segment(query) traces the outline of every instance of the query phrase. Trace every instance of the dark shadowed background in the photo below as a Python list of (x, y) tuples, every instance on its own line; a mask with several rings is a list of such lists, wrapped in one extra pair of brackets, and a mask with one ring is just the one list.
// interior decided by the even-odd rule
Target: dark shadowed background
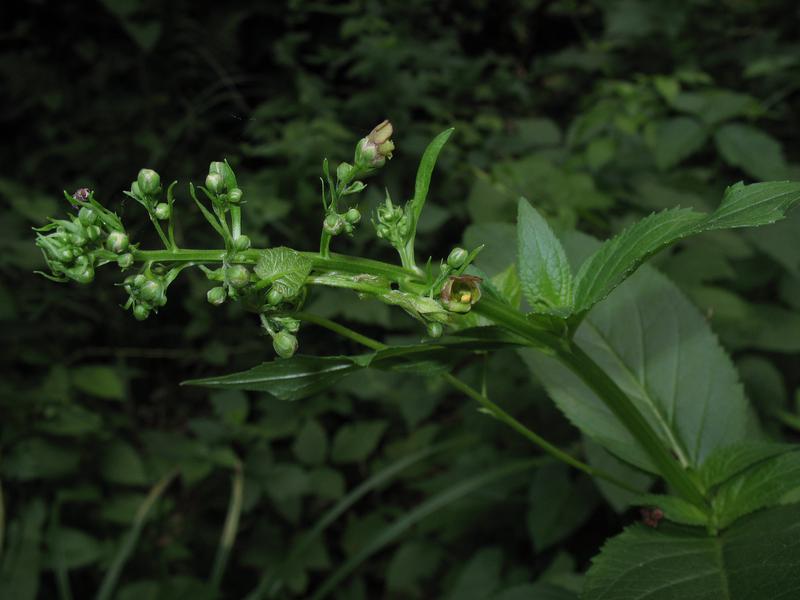
[[(120, 215), (141, 247), (157, 246), (144, 212), (122, 194), (142, 166), (156, 169), (165, 183), (177, 179), (178, 240), (187, 247), (218, 247), (220, 243), (190, 204), (186, 183), (202, 183), (211, 161), (229, 159), (246, 194), (245, 227), (255, 245), (316, 249), (322, 216), (319, 185), (321, 159), (350, 160), (355, 142), (385, 117), (395, 124), (396, 155), (359, 198), (364, 222), (352, 240), (336, 238), (334, 250), (395, 261), (366, 218), (388, 187), (396, 201), (410, 197), (418, 158), (431, 137), (450, 125), (457, 128), (438, 164), (418, 243), (419, 256), (441, 258), (456, 244), (487, 245), (478, 263), (492, 275), (514, 262), (513, 231), (517, 197), (524, 194), (562, 231), (575, 228), (606, 238), (637, 217), (678, 204), (707, 210), (717, 205), (725, 186), (738, 180), (800, 179), (800, 78), (799, 5), (791, 0), (422, 1), (392, 0), (239, 2), (105, 0), (96, 2), (5, 2), (0, 10), (0, 276), (0, 485), (0, 598), (11, 600), (93, 598), (153, 486), (175, 468), (180, 474), (154, 506), (111, 597), (120, 600), (244, 598), (266, 572), (282, 586), (273, 598), (307, 598), (350, 560), (354, 561), (331, 596), (343, 600), (568, 598), (603, 540), (637, 517), (622, 497), (555, 463), (461, 493), (477, 473), (538, 452), (437, 380), (366, 371), (309, 400), (285, 404), (267, 395), (209, 391), (177, 385), (183, 380), (247, 368), (274, 356), (256, 318), (235, 306), (211, 307), (204, 298), (210, 284), (195, 272), (171, 286), (167, 307), (141, 324), (118, 306), (126, 300), (117, 270), (107, 266), (90, 286), (58, 285), (32, 273), (44, 266), (31, 229), (68, 210), (61, 191), (87, 187)], [(793, 217), (769, 229), (702, 236), (659, 258), (658, 265), (700, 307), (734, 359), (768, 430), (797, 431), (800, 335), (800, 218)], [(505, 351), (464, 369), (475, 382), (486, 371), (489, 393), (507, 410), (560, 446), (602, 459), (560, 415), (514, 352)], [(422, 328), (398, 311), (342, 293), (316, 291), (309, 308), (379, 338), (420, 340)], [(358, 500), (293, 557), (288, 551), (345, 495), (381, 471), (414, 460)], [(243, 481), (239, 531), (223, 576), (212, 576), (232, 489)], [(321, 355), (360, 351), (354, 345), (307, 325), (300, 332), (301, 352)], [(542, 596), (501, 594), (536, 580)], [(389, 542), (367, 560), (358, 555), (383, 534)]]

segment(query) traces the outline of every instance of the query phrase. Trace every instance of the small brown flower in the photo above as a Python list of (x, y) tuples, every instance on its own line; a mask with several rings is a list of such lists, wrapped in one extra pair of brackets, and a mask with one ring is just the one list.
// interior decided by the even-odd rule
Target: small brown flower
[(469, 311), (472, 306), (480, 300), (481, 296), (480, 284), (482, 280), (480, 277), (469, 275), (462, 275), (460, 276), (452, 276), (448, 278), (443, 287), (440, 295), (442, 303), (447, 309), (453, 312), (465, 313)]
[(83, 187), (75, 191), (72, 196), (74, 199), (84, 201), (88, 200), (89, 196), (91, 192), (89, 188)]

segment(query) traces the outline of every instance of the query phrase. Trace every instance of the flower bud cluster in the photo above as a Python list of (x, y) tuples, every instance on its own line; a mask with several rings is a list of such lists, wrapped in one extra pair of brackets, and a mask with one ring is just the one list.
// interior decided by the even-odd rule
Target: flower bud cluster
[(133, 262), (133, 256), (130, 252), (130, 241), (121, 223), (117, 217), (94, 200), (92, 192), (85, 188), (81, 188), (72, 196), (66, 197), (78, 210), (77, 214), (70, 215), (68, 219), (52, 220), (50, 224), (38, 229), (36, 244), (41, 250), (54, 278), (62, 281), (71, 280), (81, 283), (88, 283), (93, 280), (96, 266), (115, 261), (123, 268), (129, 267)]
[(361, 212), (356, 208), (349, 208), (345, 213), (330, 212), (326, 215), (323, 221), (323, 231), (332, 236), (336, 236), (345, 233), (351, 236), (354, 231), (355, 227), (361, 220)]
[(170, 282), (168, 276), (149, 270), (136, 275), (127, 277), (123, 283), (123, 287), (129, 295), (129, 299), (124, 308), (131, 308), (134, 316), (138, 320), (145, 320), (152, 312), (165, 305), (167, 301), (166, 290)]
[(227, 207), (231, 205), (237, 206), (242, 203), (243, 193), (238, 186), (234, 172), (226, 162), (222, 161), (216, 161), (209, 164), (209, 171), (205, 181), (205, 187), (215, 199), (218, 202)]
[(288, 316), (274, 317), (268, 317), (263, 314), (261, 316), (262, 326), (272, 339), (273, 348), (277, 355), (282, 358), (291, 358), (296, 352), (299, 346), (296, 334), (299, 330), (300, 322), (296, 319)]
[(376, 212), (377, 222), (374, 222), (376, 229), (377, 236), (388, 241), (396, 247), (404, 245), (411, 228), (411, 219), (403, 207), (394, 204), (387, 193), (384, 204), (380, 205)]

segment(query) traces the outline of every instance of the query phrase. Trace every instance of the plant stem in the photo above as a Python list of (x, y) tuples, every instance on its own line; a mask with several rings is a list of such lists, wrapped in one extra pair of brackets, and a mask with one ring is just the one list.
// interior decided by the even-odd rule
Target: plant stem
[[(700, 507), (707, 508), (707, 502), (699, 488), (690, 476), (680, 465), (630, 399), (608, 375), (584, 352), (566, 337), (557, 334), (504, 303), (485, 297), (474, 307), (475, 312), (488, 318), (496, 324), (523, 337), (535, 347), (557, 358), (569, 368), (595, 392), (641, 445), (665, 480), (687, 500)], [(373, 260), (343, 255), (327, 255), (306, 252), (302, 254), (312, 261), (313, 268), (319, 271), (335, 271), (348, 273), (378, 275), (414, 288), (414, 281), (421, 282), (417, 273), (410, 269)], [(135, 251), (135, 260), (167, 262), (223, 262), (225, 250), (187, 250), (169, 251)], [(370, 293), (379, 293), (386, 290), (365, 282), (346, 282), (341, 278), (329, 278), (322, 275), (310, 277), (310, 282), (349, 288)], [(233, 262), (255, 263), (263, 251), (252, 249), (237, 254)]]
[(332, 238), (331, 234), (323, 229), (321, 234), (319, 255), (323, 258), (328, 258), (330, 255), (330, 243)]
[(484, 299), (475, 306), (476, 311), (487, 316), (499, 325), (527, 338), (537, 344), (543, 344), (593, 391), (624, 425), (646, 452), (660, 474), (684, 498), (704, 510), (709, 504), (696, 483), (671, 454), (661, 439), (621, 388), (617, 385), (595, 361), (579, 347), (565, 338), (558, 338), (535, 328), (521, 313), (496, 301)]
[(139, 507), (130, 530), (125, 540), (115, 556), (103, 580), (100, 588), (96, 596), (96, 600), (110, 600), (122, 570), (135, 547), (150, 511), (171, 481), (176, 477), (178, 471), (171, 471), (155, 484), (151, 489), (148, 495)]
[(242, 506), (244, 487), (244, 480), (241, 463), (237, 460), (232, 477), (231, 494), (227, 513), (220, 541), (213, 565), (211, 577), (211, 585), (214, 590), (219, 590), (230, 553), (236, 538)]
[[(451, 386), (479, 403), (491, 415), (512, 428), (552, 457), (592, 476), (604, 479), (621, 488), (637, 494), (641, 491), (605, 472), (594, 468), (563, 451), (528, 428), (487, 397), (487, 395), (476, 390), (450, 373), (443, 373), (439, 376)], [(301, 311), (293, 314), (298, 319), (324, 327), (337, 334), (377, 351), (387, 349), (387, 345), (359, 333), (347, 327), (328, 319)]]

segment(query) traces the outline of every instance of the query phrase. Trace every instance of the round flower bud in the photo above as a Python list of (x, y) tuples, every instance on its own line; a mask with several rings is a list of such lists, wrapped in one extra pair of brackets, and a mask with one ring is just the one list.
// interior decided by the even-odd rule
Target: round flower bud
[(128, 268), (133, 265), (134, 261), (134, 256), (130, 253), (126, 253), (120, 255), (117, 260), (118, 264), (120, 268), (124, 269)]
[(153, 169), (143, 169), (138, 172), (137, 182), (140, 192), (145, 195), (148, 196), (157, 194), (160, 190), (160, 176)]
[(209, 169), (209, 173), (215, 173), (220, 175), (224, 175), (225, 171), (225, 166), (224, 162), (220, 161), (215, 161), (210, 163)]
[(361, 213), (355, 208), (351, 208), (345, 213), (344, 217), (347, 222), (354, 225), (360, 222), (361, 218)]
[(85, 225), (92, 225), (96, 223), (98, 216), (96, 212), (92, 209), (87, 207), (83, 207), (79, 210), (78, 217), (81, 223)]
[(157, 219), (161, 220), (165, 220), (170, 218), (171, 211), (170, 206), (166, 203), (158, 203), (154, 210), (154, 214)]
[(211, 289), (207, 292), (207, 298), (208, 302), (215, 306), (218, 306), (224, 303), (227, 297), (227, 294), (225, 288), (220, 286), (221, 287), (215, 287)]
[(249, 237), (245, 235), (241, 235), (233, 241), (234, 248), (238, 251), (243, 251), (248, 249), (251, 245), (251, 241)]
[(102, 231), (100, 227), (96, 225), (89, 225), (85, 230), (87, 238), (91, 241), (96, 241), (102, 235)]
[(133, 314), (136, 320), (141, 321), (145, 320), (149, 316), (150, 310), (148, 307), (142, 304), (136, 304), (133, 308)]
[(447, 259), (447, 264), (451, 267), (455, 269), (459, 268), (464, 265), (468, 257), (469, 253), (464, 248), (456, 247), (450, 253)]
[(243, 265), (236, 264), (238, 265), (232, 265), (227, 268), (225, 272), (226, 281), (233, 287), (238, 289), (247, 285), (250, 280), (250, 274), (247, 268)]
[(297, 338), (286, 330), (280, 330), (273, 338), (273, 347), (277, 355), (283, 358), (289, 358), (294, 355), (298, 348), (298, 343)]
[(234, 188), (229, 191), (227, 195), (228, 201), (232, 204), (238, 204), (241, 202), (243, 194), (242, 190), (238, 188)]
[(353, 169), (352, 165), (346, 162), (343, 162), (338, 165), (336, 172), (337, 177), (338, 181), (343, 182), (348, 182), (352, 174)]
[(147, 281), (146, 277), (142, 274), (139, 274), (134, 277), (132, 282), (135, 287), (141, 287)]
[(76, 282), (83, 284), (87, 284), (92, 282), (94, 278), (94, 268), (86, 256), (79, 256), (75, 262), (75, 266), (67, 271), (67, 275)]
[(339, 235), (344, 230), (344, 223), (341, 216), (335, 213), (331, 213), (326, 216), (323, 222), (323, 230), (327, 233), (334, 236)]
[(74, 245), (80, 247), (85, 246), (88, 240), (84, 235), (79, 233), (69, 235), (70, 242)]
[(436, 322), (429, 322), (427, 325), (427, 332), (429, 337), (434, 338), (440, 338), (443, 332), (443, 327), (440, 323)]
[(54, 250), (52, 254), (59, 262), (65, 263), (69, 263), (76, 257), (72, 249), (67, 247), (59, 248)]
[(124, 232), (118, 231), (112, 231), (109, 235), (106, 241), (106, 245), (107, 249), (118, 254), (125, 252), (129, 246), (129, 238)]
[(151, 304), (160, 304), (164, 291), (162, 284), (155, 280), (150, 279), (145, 281), (144, 284), (138, 287), (138, 297)]
[(267, 295), (267, 301), (269, 305), (274, 306), (279, 304), (284, 300), (283, 295), (278, 289), (272, 288)]
[(205, 181), (205, 185), (208, 190), (214, 194), (219, 194), (223, 191), (224, 185), (224, 181), (222, 175), (218, 173), (213, 172), (208, 174)]

